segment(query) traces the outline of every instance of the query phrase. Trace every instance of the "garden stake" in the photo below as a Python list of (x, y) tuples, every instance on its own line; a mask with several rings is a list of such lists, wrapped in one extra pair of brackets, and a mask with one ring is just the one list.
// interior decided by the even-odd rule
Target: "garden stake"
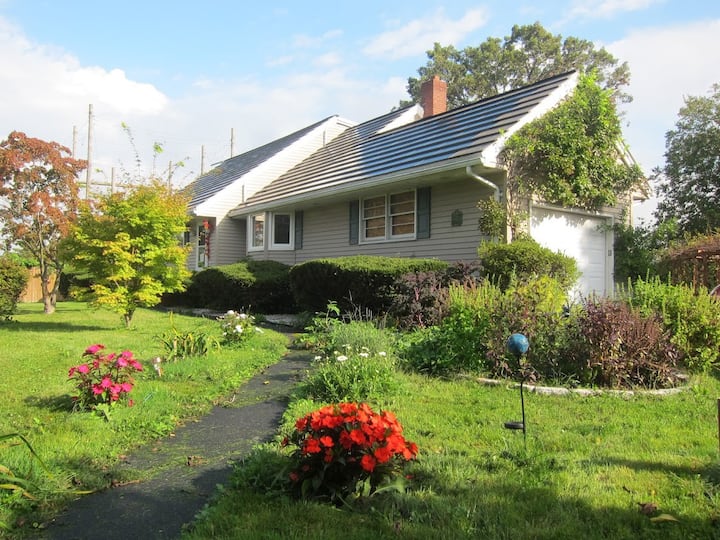
[[(526, 353), (529, 348), (529, 342), (526, 336), (522, 334), (516, 333), (511, 335), (507, 342), (507, 347), (509, 351), (517, 357), (519, 367), (521, 367), (521, 356)], [(526, 376), (524, 372), (520, 382), (520, 393), (522, 418), (522, 422), (505, 422), (505, 428), (515, 430), (522, 429), (525, 452), (527, 452), (526, 425), (526, 420), (523, 389)]]

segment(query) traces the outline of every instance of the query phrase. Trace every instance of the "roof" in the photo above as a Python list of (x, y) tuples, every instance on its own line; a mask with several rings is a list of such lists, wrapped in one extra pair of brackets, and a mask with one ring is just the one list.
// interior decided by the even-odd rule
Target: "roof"
[(185, 190), (191, 192), (190, 209), (198, 206), (252, 170), (268, 160), (328, 120), (331, 116), (286, 136), (244, 153), (227, 159), (188, 185)]
[(472, 163), (495, 166), (489, 151), (498, 152), (502, 142), (519, 127), (545, 112), (575, 85), (576, 72), (569, 72), (542, 81), (389, 130), (379, 130), (379, 126), (386, 126), (392, 122), (392, 116), (403, 114), (407, 109), (395, 111), (350, 128), (290, 170), (256, 193), (232, 213), (238, 215), (251, 208), (315, 196), (320, 196), (331, 191), (357, 188), (374, 179), (381, 180), (406, 173), (411, 174), (426, 169), (442, 170)]

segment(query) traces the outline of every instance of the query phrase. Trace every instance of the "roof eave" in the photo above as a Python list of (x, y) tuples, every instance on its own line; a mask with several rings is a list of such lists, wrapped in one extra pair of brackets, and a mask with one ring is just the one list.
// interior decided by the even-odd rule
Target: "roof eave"
[(476, 155), (464, 158), (422, 166), (351, 182), (347, 182), (317, 190), (313, 190), (256, 204), (249, 202), (235, 208), (228, 213), (229, 217), (234, 218), (243, 217), (274, 209), (280, 206), (292, 206), (301, 204), (305, 202), (364, 190), (391, 183), (401, 182), (406, 180), (459, 169), (464, 169), (469, 165), (477, 167), (482, 167), (487, 170), (505, 170), (499, 167), (484, 164)]

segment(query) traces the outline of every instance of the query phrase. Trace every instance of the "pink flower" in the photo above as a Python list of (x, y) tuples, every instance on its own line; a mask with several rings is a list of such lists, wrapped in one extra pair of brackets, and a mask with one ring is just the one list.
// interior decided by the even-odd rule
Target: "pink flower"
[(82, 364), (78, 366), (77, 367), (77, 371), (83, 374), (87, 374), (89, 371), (89, 366), (86, 364)]
[(85, 350), (84, 354), (87, 355), (93, 355), (97, 353), (99, 351), (105, 348), (105, 346), (101, 344), (95, 344), (90, 346)]
[(110, 388), (112, 384), (110, 377), (106, 376), (101, 380), (100, 386), (105, 389)]
[(94, 395), (99, 395), (103, 393), (104, 392), (104, 388), (97, 384), (96, 384), (92, 386), (92, 391)]
[(69, 369), (68, 376), (70, 379), (74, 374), (76, 370), (76, 367), (72, 367)]
[(128, 366), (128, 362), (126, 358), (125, 357), (121, 355), (117, 360), (116, 364), (120, 367), (124, 367)]
[(125, 382), (121, 384), (121, 391), (125, 392), (129, 392), (132, 390), (133, 386), (131, 383)]

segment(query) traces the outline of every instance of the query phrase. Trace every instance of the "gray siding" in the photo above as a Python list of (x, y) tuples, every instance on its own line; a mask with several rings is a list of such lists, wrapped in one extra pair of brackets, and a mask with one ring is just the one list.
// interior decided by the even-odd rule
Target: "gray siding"
[[(472, 261), (477, 259), (477, 249), (482, 238), (478, 228), (479, 210), (475, 207), (478, 200), (491, 196), (490, 190), (469, 179), (461, 179), (433, 185), (431, 194), (431, 234), (429, 239), (405, 241), (395, 241), (372, 244), (349, 245), (349, 201), (304, 209), (303, 248), (295, 251), (267, 251), (250, 253), (252, 258), (276, 260), (290, 265), (317, 258), (328, 258), (361, 254), (419, 258), (434, 258), (450, 261)], [(456, 210), (463, 213), (462, 226), (452, 226), (451, 217)]]

